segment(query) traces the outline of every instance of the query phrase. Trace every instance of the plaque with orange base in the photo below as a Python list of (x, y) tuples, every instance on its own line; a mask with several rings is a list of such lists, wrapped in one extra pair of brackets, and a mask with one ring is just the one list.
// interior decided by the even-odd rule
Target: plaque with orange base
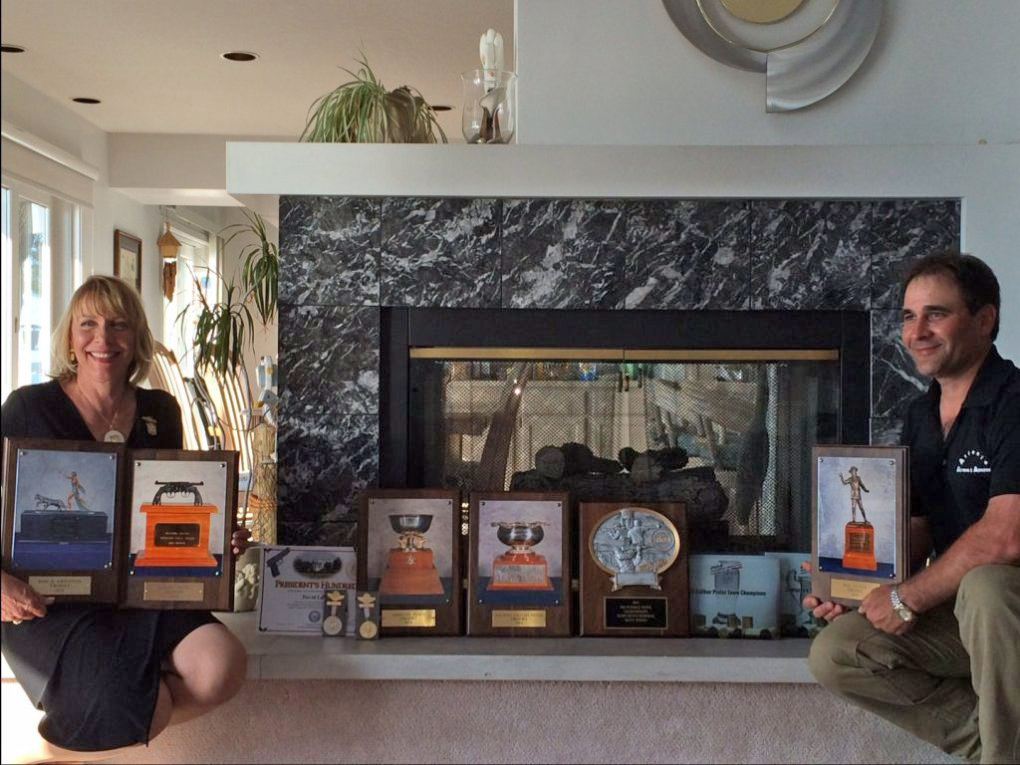
[(146, 514), (145, 548), (135, 559), (134, 567), (218, 567), (218, 562), (208, 551), (210, 527), (210, 516), (218, 512), (217, 506), (204, 504), (184, 505), (142, 504), (139, 511)]
[(851, 522), (846, 525), (844, 537), (844, 554), (842, 560), (842, 564), (845, 568), (872, 571), (876, 571), (878, 567), (875, 556), (874, 529), (870, 523), (865, 522), (861, 523)]

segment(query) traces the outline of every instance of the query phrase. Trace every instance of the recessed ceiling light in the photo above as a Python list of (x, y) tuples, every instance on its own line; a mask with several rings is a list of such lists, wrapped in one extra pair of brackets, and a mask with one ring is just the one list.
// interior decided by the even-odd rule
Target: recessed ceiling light
[(99, 99), (88, 97), (76, 97), (72, 99), (75, 103), (87, 104), (92, 105), (102, 103)]
[(5, 53), (23, 53), (26, 49), (22, 46), (10, 44), (3, 44), (0, 47), (0, 52)]
[(232, 51), (221, 54), (222, 58), (229, 61), (240, 62), (249, 62), (258, 58), (258, 55), (254, 53), (242, 51)]
[(431, 110), (438, 112), (445, 112), (450, 111), (454, 108), (449, 105), (433, 105)]

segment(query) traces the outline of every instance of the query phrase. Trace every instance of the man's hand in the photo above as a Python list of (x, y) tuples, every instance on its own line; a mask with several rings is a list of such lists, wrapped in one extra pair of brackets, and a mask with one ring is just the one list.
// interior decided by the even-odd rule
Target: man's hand
[[(805, 610), (811, 610), (813, 616), (818, 619), (823, 619), (827, 622), (831, 622), (836, 618), (853, 609), (851, 609), (830, 601), (823, 602), (815, 596), (811, 595), (806, 595), (802, 601), (802, 605)], [(812, 567), (810, 563), (806, 562), (801, 566), (804, 571), (811, 573)]]
[(865, 598), (858, 610), (877, 629), (889, 634), (898, 635), (905, 634), (915, 626), (917, 620), (903, 621), (892, 607), (890, 593), (892, 589), (892, 585), (883, 585), (873, 589)]
[(34, 591), (27, 583), (3, 571), (0, 586), (0, 618), (4, 622), (20, 623), (26, 620), (44, 617), (47, 611), (46, 606), (54, 601), (53, 597), (44, 598)]
[(822, 601), (818, 598), (811, 595), (806, 595), (801, 603), (805, 610), (810, 609), (813, 616), (819, 619), (823, 619), (827, 622), (831, 622), (836, 618), (852, 610), (840, 604), (835, 603), (831, 601)]

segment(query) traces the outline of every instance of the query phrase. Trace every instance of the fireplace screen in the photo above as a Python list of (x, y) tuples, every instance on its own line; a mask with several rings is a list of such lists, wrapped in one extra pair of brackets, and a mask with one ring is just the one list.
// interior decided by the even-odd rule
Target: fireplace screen
[(805, 550), (810, 548), (810, 446), (836, 442), (839, 433), (840, 367), (837, 352), (790, 353), (772, 352), (758, 359), (737, 353), (729, 359), (610, 361), (572, 356), (568, 360), (545, 358), (474, 359), (442, 358), (442, 349), (431, 349), (424, 359), (412, 349), (409, 369), (412, 394), (410, 448), (420, 462), (422, 485), (477, 490), (568, 491), (579, 501), (682, 501), (686, 503), (693, 551)]

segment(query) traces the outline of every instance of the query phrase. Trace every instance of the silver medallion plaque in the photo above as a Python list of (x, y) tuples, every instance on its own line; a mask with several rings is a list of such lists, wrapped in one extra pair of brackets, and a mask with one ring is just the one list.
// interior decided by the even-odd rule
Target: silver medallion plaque
[(659, 577), (678, 559), (681, 548), (679, 533), (671, 520), (664, 515), (648, 508), (628, 507), (609, 513), (597, 522), (589, 538), (589, 552), (598, 567), (612, 576), (612, 591), (633, 585), (646, 586), (660, 591)]

